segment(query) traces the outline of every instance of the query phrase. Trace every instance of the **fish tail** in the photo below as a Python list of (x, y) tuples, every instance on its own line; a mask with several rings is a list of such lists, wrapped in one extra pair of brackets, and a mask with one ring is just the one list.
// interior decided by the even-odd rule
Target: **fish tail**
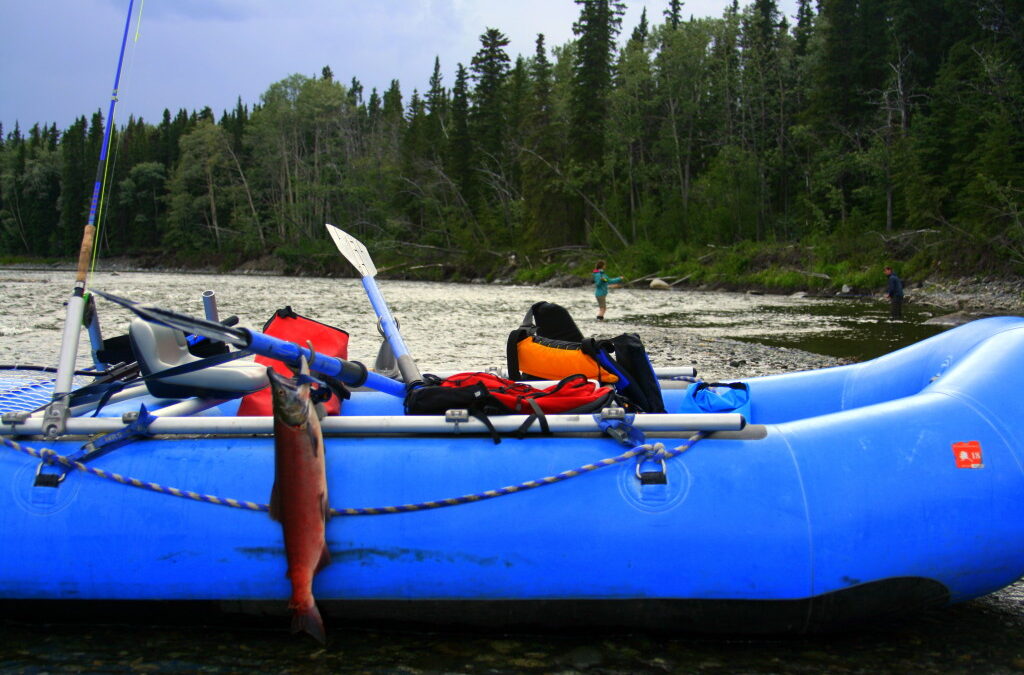
[(306, 632), (322, 644), (325, 644), (326, 638), (324, 626), (320, 613), (314, 602), (305, 607), (296, 607), (293, 611), (291, 629), (292, 633), (302, 632)]

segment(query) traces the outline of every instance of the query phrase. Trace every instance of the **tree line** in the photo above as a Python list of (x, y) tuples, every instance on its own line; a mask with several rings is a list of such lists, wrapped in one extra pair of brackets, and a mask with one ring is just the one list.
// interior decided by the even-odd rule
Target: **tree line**
[[(293, 75), (270, 85), (257, 104), (222, 112), (166, 110), (157, 125), (134, 118), (113, 130), (100, 255), (158, 255), (184, 260), (223, 259), (233, 264), (271, 254), (296, 267), (329, 268), (330, 248), (322, 223), (334, 222), (382, 250), (472, 273), (545, 260), (564, 250), (628, 251), (641, 269), (692, 256), (701, 247), (819, 242), (886, 242), (889, 253), (926, 265), (1014, 271), (1024, 267), (1024, 0), (799, 0), (795, 18), (783, 17), (775, 0), (730, 5), (719, 18), (689, 17), (681, 0), (669, 0), (662, 14), (623, 28), (624, 1), (574, 0), (580, 9), (571, 42), (551, 46), (538, 34), (533, 54), (510, 56), (507, 37), (497, 28), (485, 28), (477, 51), (446, 81), (438, 58), (425, 87), (404, 94), (396, 79), (386, 91), (366, 90), (356, 77), (341, 83), (327, 65), (318, 76)], [(105, 120), (98, 111), (63, 130), (46, 124), (0, 132), (0, 250), (8, 255), (71, 257), (76, 253), (92, 190)]]

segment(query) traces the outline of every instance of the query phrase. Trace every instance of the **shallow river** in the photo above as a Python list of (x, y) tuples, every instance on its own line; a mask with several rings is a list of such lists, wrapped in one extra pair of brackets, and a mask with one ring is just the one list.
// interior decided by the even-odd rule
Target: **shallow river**
[[(816, 637), (748, 640), (740, 636), (711, 638), (668, 634), (527, 634), (411, 632), (362, 627), (331, 630), (326, 649), (277, 625), (226, 623), (208, 617), (129, 619), (50, 616), (6, 616), (0, 627), (0, 672), (106, 672), (601, 673), (799, 673), (1016, 672), (1024, 670), (1024, 588), (1020, 583), (986, 598), (894, 623), (868, 625), (849, 633)], [(641, 335), (656, 365), (696, 365), (702, 377), (718, 379), (825, 366), (871, 358), (940, 331), (921, 322), (936, 310), (910, 304), (905, 322), (889, 323), (885, 303), (869, 300), (799, 298), (710, 292), (659, 292), (637, 289), (612, 290), (606, 323), (597, 323), (590, 290), (380, 281), (381, 290), (401, 324), (402, 335), (423, 371), (504, 366), (505, 340), (532, 303), (544, 299), (568, 307), (584, 333), (608, 336), (631, 331)], [(358, 280), (125, 273), (98, 273), (90, 283), (94, 288), (201, 317), (203, 290), (215, 290), (221, 316), (239, 315), (242, 325), (259, 328), (281, 305), (351, 332), (350, 357), (372, 363), (379, 344), (375, 315)], [(71, 272), (0, 269), (0, 362), (55, 366)], [(107, 337), (125, 332), (130, 314), (101, 301), (99, 319)], [(83, 333), (79, 365), (88, 365), (88, 342)]]

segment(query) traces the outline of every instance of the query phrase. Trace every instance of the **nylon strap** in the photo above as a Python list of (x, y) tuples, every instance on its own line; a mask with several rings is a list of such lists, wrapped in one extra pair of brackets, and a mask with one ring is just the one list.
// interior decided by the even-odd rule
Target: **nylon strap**
[(551, 435), (550, 428), (543, 410), (534, 398), (525, 399), (534, 411), (534, 413), (528, 416), (524, 422), (518, 428), (516, 433), (518, 438), (524, 438), (527, 431), (535, 420), (538, 420), (541, 428), (541, 433), (545, 435)]

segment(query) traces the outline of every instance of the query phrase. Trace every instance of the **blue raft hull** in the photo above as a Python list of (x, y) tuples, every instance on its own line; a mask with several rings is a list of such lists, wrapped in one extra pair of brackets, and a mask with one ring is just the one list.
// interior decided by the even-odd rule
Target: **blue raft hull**
[[(1024, 402), (1012, 376), (1024, 371), (1024, 318), (1002, 317), (976, 321), (864, 364), (751, 379), (748, 426), (741, 432), (717, 432), (666, 463), (667, 484), (642, 485), (632, 460), (537, 489), (458, 506), (398, 514), (334, 517), (326, 531), (332, 562), (314, 578), (314, 593), (323, 611), (358, 617), (501, 624), (656, 625), (675, 630), (746, 632), (808, 632), (975, 598), (1009, 585), (1024, 575)], [(290, 592), (280, 525), (261, 512), (182, 499), (73, 471), (58, 488), (33, 486), (39, 459), (0, 448), (0, 600), (214, 601), (234, 606), (267, 602), (283, 615)], [(505, 439), (496, 446), (488, 436), (396, 434), (327, 436), (329, 501), (336, 508), (399, 505), (477, 493), (551, 475), (622, 453), (623, 446), (592, 433)], [(94, 461), (102, 470), (199, 493), (266, 502), (273, 482), (273, 437), (165, 437), (136, 441)], [(398, 414), (401, 401), (380, 394), (355, 393), (343, 415)], [(20, 437), (17, 442), (70, 455), (83, 439), (53, 441)], [(678, 447), (689, 434), (648, 433), (648, 441)], [(682, 408), (683, 391), (664, 391), (669, 413)]]

